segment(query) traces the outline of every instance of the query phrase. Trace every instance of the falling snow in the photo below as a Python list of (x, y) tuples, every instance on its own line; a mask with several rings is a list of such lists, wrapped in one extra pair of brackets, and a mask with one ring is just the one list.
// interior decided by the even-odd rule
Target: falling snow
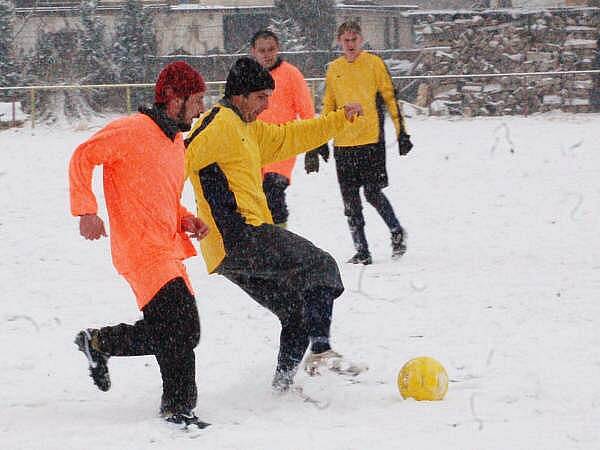
[[(79, 237), (77, 221), (68, 215), (67, 161), (75, 146), (97, 129), (11, 129), (0, 132), (0, 214), (2, 297), (0, 304), (0, 447), (7, 449), (264, 449), (596, 449), (600, 447), (600, 331), (600, 239), (600, 115), (553, 115), (472, 119), (411, 118), (408, 123), (416, 148), (402, 159), (392, 144), (388, 149), (390, 187), (386, 190), (409, 234), (407, 254), (398, 262), (390, 261), (389, 233), (372, 208), (365, 204), (367, 231), (374, 259), (372, 267), (352, 266), (342, 263), (353, 253), (332, 163), (317, 175), (305, 176), (299, 163), (289, 192), (290, 228), (331, 252), (340, 264), (347, 289), (336, 305), (333, 330), (334, 347), (352, 359), (369, 363), (370, 370), (353, 383), (330, 374), (313, 380), (301, 372), (296, 380), (306, 393), (323, 401), (321, 409), (297, 396), (275, 397), (270, 389), (279, 330), (276, 319), (222, 277), (207, 275), (200, 257), (187, 260), (202, 319), (203, 337), (197, 350), (198, 416), (214, 425), (196, 435), (173, 430), (157, 417), (161, 388), (158, 367), (152, 357), (114, 358), (110, 361), (113, 389), (106, 394), (95, 389), (88, 377), (86, 363), (71, 341), (81, 327), (136, 321), (139, 315), (130, 289), (112, 268), (107, 240), (88, 242)], [(451, 381), (446, 400), (432, 403), (400, 399), (395, 378), (404, 361), (419, 355), (433, 356), (445, 365)], [(188, 186), (183, 201), (192, 208), (194, 198)], [(95, 177), (96, 192), (101, 196), (100, 177)]]

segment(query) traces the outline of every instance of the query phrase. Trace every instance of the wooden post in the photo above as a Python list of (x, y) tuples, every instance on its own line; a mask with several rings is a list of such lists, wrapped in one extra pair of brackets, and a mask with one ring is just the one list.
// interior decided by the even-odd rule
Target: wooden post
[(30, 92), (31, 108), (31, 114), (30, 112), (31, 120), (31, 124), (32, 130), (35, 126), (36, 110), (35, 100), (36, 102), (35, 95), (35, 90), (33, 87)]
[(12, 103), (12, 126), (15, 127), (16, 127), (16, 100), (13, 96)]
[(130, 114), (131, 112), (131, 90), (129, 86), (127, 86), (126, 89), (126, 104), (127, 114)]

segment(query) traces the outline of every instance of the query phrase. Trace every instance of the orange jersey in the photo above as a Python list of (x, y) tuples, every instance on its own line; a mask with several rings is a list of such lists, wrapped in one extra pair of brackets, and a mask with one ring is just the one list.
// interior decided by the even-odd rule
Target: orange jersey
[[(269, 71), (275, 82), (275, 88), (269, 100), (269, 107), (259, 115), (258, 119), (268, 123), (277, 124), (282, 124), (299, 118), (304, 119), (314, 118), (315, 114), (311, 93), (305, 80), (301, 72), (293, 65), (285, 61), (280, 61), (276, 66)], [(290, 159), (271, 164), (262, 168), (263, 177), (267, 172), (275, 172), (285, 176), (291, 180), (291, 175), (295, 162), (295, 157)]]
[(181, 132), (172, 141), (152, 119), (143, 113), (130, 116), (113, 121), (77, 148), (71, 159), (69, 169), (71, 212), (76, 216), (97, 213), (97, 203), (91, 187), (94, 166), (103, 165), (103, 185), (110, 226), (110, 238), (113, 263), (118, 272), (126, 278), (135, 293), (138, 306), (141, 310), (167, 282), (176, 277), (182, 277), (193, 292), (182, 260), (196, 254), (193, 245), (180, 226), (181, 218), (192, 214), (179, 203), (184, 183), (184, 147)]

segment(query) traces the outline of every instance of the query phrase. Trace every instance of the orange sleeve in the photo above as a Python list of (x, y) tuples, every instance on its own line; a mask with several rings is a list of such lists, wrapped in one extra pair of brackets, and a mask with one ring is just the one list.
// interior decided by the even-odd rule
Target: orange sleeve
[(306, 81), (301, 73), (298, 69), (294, 68), (295, 70), (290, 73), (292, 85), (296, 94), (294, 98), (294, 102), (295, 110), (301, 119), (310, 119), (315, 117), (315, 111), (311, 92)]
[(189, 211), (185, 206), (181, 205), (179, 207), (179, 217), (182, 218), (188, 216), (195, 216), (195, 214)]
[(180, 204), (179, 206), (178, 215), (178, 219), (177, 228), (178, 232), (182, 233), (181, 220), (185, 217), (189, 216), (193, 216), (195, 217), (196, 215), (188, 210), (184, 206)]
[[(187, 208), (180, 203), (179, 205), (178, 214), (179, 220), (184, 217), (189, 216), (195, 216), (195, 214), (187, 209)], [(175, 141), (174, 142), (185, 148), (184, 146), (183, 137), (182, 133), (178, 133), (178, 134)], [(178, 229), (181, 229), (180, 224), (178, 224)]]
[(80, 216), (86, 214), (96, 214), (98, 209), (96, 199), (92, 189), (92, 177), (95, 166), (111, 164), (115, 162), (119, 159), (118, 151), (119, 145), (115, 131), (109, 127), (101, 130), (93, 136), (87, 141), (78, 146), (71, 158), (69, 166), (69, 180), (71, 213), (75, 216)]

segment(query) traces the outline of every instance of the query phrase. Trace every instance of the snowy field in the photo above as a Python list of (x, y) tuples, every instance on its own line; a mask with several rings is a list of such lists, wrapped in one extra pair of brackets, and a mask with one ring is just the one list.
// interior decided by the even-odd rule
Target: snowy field
[[(553, 114), (526, 118), (437, 119), (416, 117), (408, 121), (416, 148), (401, 160), (392, 146), (388, 153), (391, 186), (386, 190), (409, 234), (408, 252), (401, 261), (391, 262), (388, 231), (369, 205), (364, 206), (374, 265), (362, 268), (343, 263), (353, 253), (332, 163), (317, 176), (304, 174), (299, 163), (289, 192), (290, 228), (331, 252), (341, 265), (347, 290), (336, 304), (333, 331), (334, 348), (354, 360), (367, 362), (371, 368), (355, 384), (331, 374), (312, 380), (302, 372), (296, 379), (308, 394), (329, 403), (323, 410), (294, 396), (275, 397), (270, 389), (279, 329), (275, 318), (221, 276), (207, 276), (200, 256), (187, 261), (202, 320), (203, 337), (197, 350), (198, 416), (214, 425), (196, 434), (175, 430), (157, 417), (161, 389), (158, 367), (153, 357), (112, 358), (110, 364), (113, 387), (107, 394), (96, 390), (88, 376), (86, 360), (71, 341), (80, 328), (135, 321), (139, 316), (132, 293), (111, 266), (108, 239), (89, 243), (78, 235), (78, 221), (69, 216), (67, 166), (71, 151), (98, 127), (89, 126), (8, 130), (0, 132), (0, 239), (2, 243), (0, 327), (0, 449), (96, 450), (163, 449), (466, 449), (599, 449), (600, 437), (600, 115)], [(451, 380), (446, 400), (439, 402), (402, 401), (395, 384), (402, 363), (418, 355), (431, 355), (444, 364)], [(183, 203), (194, 206), (189, 186)], [(98, 175), (96, 194), (102, 196)]]

